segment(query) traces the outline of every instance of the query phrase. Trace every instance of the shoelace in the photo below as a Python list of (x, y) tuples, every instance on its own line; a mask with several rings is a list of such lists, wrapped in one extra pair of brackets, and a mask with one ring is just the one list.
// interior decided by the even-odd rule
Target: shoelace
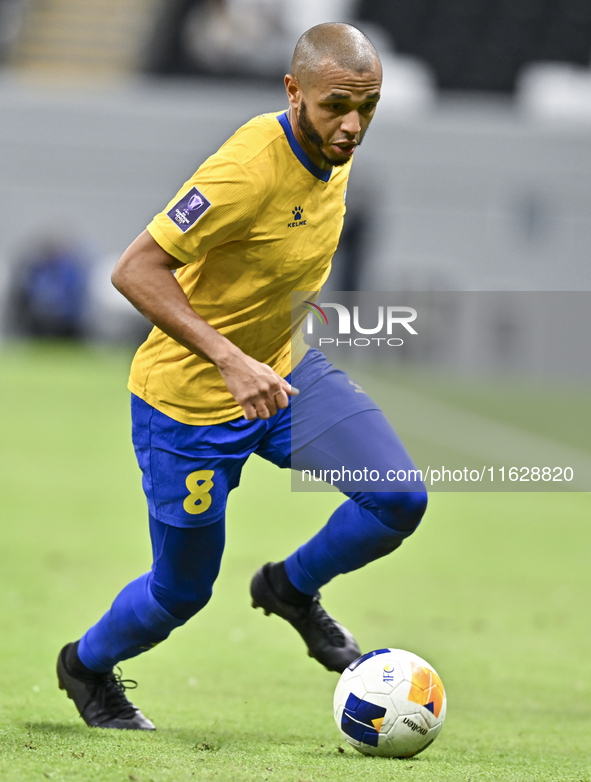
[(330, 640), (335, 646), (342, 647), (345, 645), (345, 637), (339, 629), (331, 616), (323, 609), (318, 600), (318, 597), (315, 596), (312, 603), (311, 612), (311, 617), (313, 621)]
[(130, 719), (135, 716), (136, 710), (134, 706), (129, 701), (125, 695), (125, 691), (129, 689), (134, 689), (138, 686), (136, 681), (131, 679), (123, 680), (121, 676), (121, 669), (117, 666), (117, 673), (114, 671), (101, 683), (98, 695), (102, 702), (103, 712), (112, 718)]

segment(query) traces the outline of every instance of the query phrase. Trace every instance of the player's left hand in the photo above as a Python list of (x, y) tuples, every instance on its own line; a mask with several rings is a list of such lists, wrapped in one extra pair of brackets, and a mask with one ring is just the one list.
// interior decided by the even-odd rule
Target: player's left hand
[(268, 365), (262, 363), (240, 351), (233, 351), (230, 357), (222, 365), (218, 364), (218, 368), (230, 392), (244, 411), (244, 417), (248, 420), (260, 419), (265, 420), (276, 414), (279, 409), (285, 409), (289, 404), (289, 396), (297, 395), (299, 391), (291, 385)]

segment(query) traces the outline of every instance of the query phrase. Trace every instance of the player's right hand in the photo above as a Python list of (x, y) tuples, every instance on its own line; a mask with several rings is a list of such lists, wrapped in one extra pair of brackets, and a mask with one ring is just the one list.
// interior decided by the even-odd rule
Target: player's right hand
[(218, 368), (228, 389), (237, 402), (244, 409), (244, 417), (248, 420), (267, 419), (276, 414), (279, 409), (285, 409), (289, 403), (289, 396), (298, 394), (299, 390), (292, 386), (269, 366), (258, 361), (240, 351), (234, 354)]

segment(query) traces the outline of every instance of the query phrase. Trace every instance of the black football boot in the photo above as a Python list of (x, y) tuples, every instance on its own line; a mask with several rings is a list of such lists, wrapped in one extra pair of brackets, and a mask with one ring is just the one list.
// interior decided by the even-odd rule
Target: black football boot
[(58, 682), (60, 689), (65, 690), (69, 698), (73, 700), (83, 720), (91, 727), (136, 730), (155, 730), (155, 726), (125, 696), (125, 689), (135, 689), (137, 683), (132, 680), (122, 680), (120, 673), (111, 672), (105, 673), (83, 673), (78, 670), (74, 673), (68, 665), (68, 658), (72, 659), (71, 655), (76, 653), (77, 649), (70, 649), (74, 644), (67, 644), (61, 651), (58, 658), (57, 669)]
[(333, 619), (322, 607), (319, 601), (320, 592), (313, 596), (305, 595), (288, 582), (286, 591), (290, 592), (288, 599), (281, 597), (273, 583), (272, 574), (276, 583), (286, 582), (285, 568), (282, 563), (268, 563), (258, 570), (251, 582), (252, 607), (264, 609), (265, 615), (275, 614), (289, 622), (301, 635), (308, 648), (308, 654), (331, 671), (341, 673), (362, 654), (357, 643), (349, 631)]

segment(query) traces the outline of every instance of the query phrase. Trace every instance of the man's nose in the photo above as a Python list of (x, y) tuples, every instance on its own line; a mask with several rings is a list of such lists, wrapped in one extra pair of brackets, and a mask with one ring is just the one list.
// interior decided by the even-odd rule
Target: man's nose
[(352, 111), (344, 116), (341, 125), (341, 131), (353, 136), (357, 134), (361, 131), (361, 127), (359, 113), (356, 111)]

